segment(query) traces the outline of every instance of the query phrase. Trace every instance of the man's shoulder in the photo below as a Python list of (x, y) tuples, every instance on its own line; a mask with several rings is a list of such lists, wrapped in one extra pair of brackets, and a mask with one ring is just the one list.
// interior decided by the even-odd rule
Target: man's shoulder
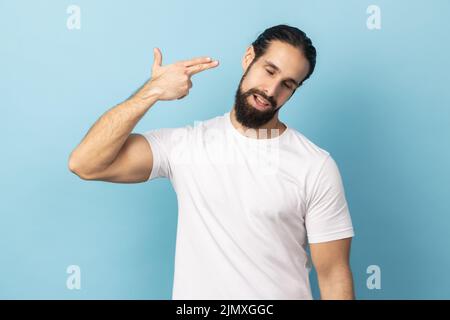
[(199, 121), (197, 121), (194, 123), (194, 127), (198, 126), (199, 125), (204, 128), (217, 128), (221, 127), (225, 124), (227, 113), (226, 114), (214, 116), (214, 117)]
[(330, 154), (328, 151), (321, 147), (295, 128), (290, 127), (290, 140), (289, 144), (296, 148), (300, 152), (308, 155), (313, 158), (319, 159), (323, 159), (327, 158)]
[(203, 120), (195, 120), (189, 123), (180, 126), (172, 127), (167, 127), (155, 129), (148, 130), (148, 132), (157, 132), (172, 133), (183, 132), (186, 134), (190, 134), (200, 129), (221, 127), (226, 119), (225, 120), (225, 115), (219, 115), (212, 118), (207, 119)]

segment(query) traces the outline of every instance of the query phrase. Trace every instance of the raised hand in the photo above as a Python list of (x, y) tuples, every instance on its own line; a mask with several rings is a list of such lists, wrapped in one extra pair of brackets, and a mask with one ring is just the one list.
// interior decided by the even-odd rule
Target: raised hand
[(151, 78), (140, 90), (137, 94), (142, 98), (152, 94), (156, 94), (159, 100), (169, 100), (180, 99), (188, 95), (192, 85), (191, 77), (195, 74), (215, 67), (219, 64), (217, 60), (215, 62), (208, 57), (199, 57), (163, 66), (162, 63), (162, 56), (161, 52), (157, 47), (154, 50), (154, 62), (153, 62)]

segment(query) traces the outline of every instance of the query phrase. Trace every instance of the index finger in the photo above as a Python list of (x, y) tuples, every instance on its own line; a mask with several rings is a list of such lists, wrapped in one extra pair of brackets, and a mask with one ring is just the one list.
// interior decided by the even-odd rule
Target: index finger
[(208, 63), (204, 63), (191, 66), (187, 68), (188, 75), (191, 76), (202, 71), (215, 67), (218, 65), (218, 61), (216, 60)]
[(181, 61), (182, 64), (186, 67), (188, 67), (204, 63), (208, 63), (212, 61), (213, 60), (209, 57), (203, 56), (205, 57), (199, 57), (188, 60)]

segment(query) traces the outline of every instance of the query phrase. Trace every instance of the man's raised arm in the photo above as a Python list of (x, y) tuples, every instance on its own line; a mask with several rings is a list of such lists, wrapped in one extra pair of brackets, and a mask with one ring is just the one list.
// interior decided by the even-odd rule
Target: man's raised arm
[(71, 153), (68, 165), (70, 170), (81, 178), (87, 180), (100, 180), (112, 182), (130, 183), (146, 181), (150, 175), (153, 161), (151, 148), (145, 138), (140, 134), (130, 134), (138, 122), (155, 103), (160, 100), (169, 100), (180, 99), (186, 96), (192, 86), (191, 77), (197, 73), (217, 66), (218, 62), (206, 57), (201, 57), (175, 63), (162, 67), (162, 55), (159, 49), (154, 48), (154, 60), (151, 77), (134, 95), (124, 102), (112, 108), (102, 115), (90, 129), (77, 147)]

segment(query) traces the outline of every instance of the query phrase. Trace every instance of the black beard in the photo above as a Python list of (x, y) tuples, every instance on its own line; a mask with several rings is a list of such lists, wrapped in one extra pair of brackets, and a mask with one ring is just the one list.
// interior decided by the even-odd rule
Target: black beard
[[(259, 90), (254, 88), (242, 93), (241, 89), (241, 85), (247, 73), (247, 71), (243, 76), (239, 84), (238, 89), (235, 96), (235, 113), (237, 121), (242, 125), (247, 128), (257, 129), (269, 122), (274, 116), (279, 109), (280, 108), (276, 108), (276, 103), (272, 97), (268, 97), (265, 93)], [(257, 109), (246, 101), (246, 100), (254, 94), (258, 94), (267, 100), (270, 104), (270, 108), (266, 110), (262, 111)]]

